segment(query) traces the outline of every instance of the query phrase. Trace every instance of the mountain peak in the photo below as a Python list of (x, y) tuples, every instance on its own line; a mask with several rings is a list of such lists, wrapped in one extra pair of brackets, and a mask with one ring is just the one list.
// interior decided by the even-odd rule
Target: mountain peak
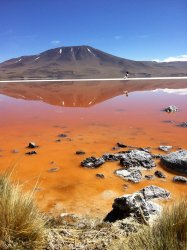
[(39, 54), (30, 56), (23, 56), (0, 63), (0, 79), (13, 79), (38, 78), (36, 79), (45, 78), (53, 79), (66, 78), (110, 78), (123, 77), (127, 71), (130, 73), (130, 77), (140, 77), (163, 76), (183, 76), (187, 75), (187, 63), (180, 63), (170, 64), (150, 62), (134, 61), (121, 58), (107, 53), (87, 45), (82, 45), (80, 46), (63, 46), (45, 51)]

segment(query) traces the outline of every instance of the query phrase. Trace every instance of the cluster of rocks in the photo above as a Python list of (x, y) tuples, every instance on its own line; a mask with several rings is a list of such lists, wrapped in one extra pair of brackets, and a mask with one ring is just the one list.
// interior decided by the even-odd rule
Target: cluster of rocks
[[(81, 166), (88, 168), (98, 168), (106, 162), (112, 162), (119, 161), (122, 168), (115, 170), (114, 174), (126, 180), (136, 183), (140, 182), (144, 178), (150, 180), (156, 177), (159, 178), (164, 178), (168, 177), (161, 171), (157, 170), (151, 175), (147, 175), (143, 176), (141, 170), (149, 170), (155, 167), (156, 165), (153, 159), (155, 158), (160, 159), (162, 164), (166, 167), (172, 170), (185, 174), (187, 173), (187, 150), (181, 150), (164, 155), (154, 155), (148, 152), (141, 149), (134, 149), (132, 150), (124, 151), (113, 154), (109, 153), (97, 158), (92, 156), (87, 158), (81, 162)], [(179, 176), (175, 176), (173, 179), (174, 182), (186, 183), (185, 178), (187, 177)], [(172, 148), (172, 146), (159, 146), (160, 149), (166, 152)], [(103, 178), (104, 178), (104, 175), (101, 177), (99, 173), (97, 177)]]
[[(28, 146), (26, 147), (29, 149), (35, 149), (39, 147), (35, 142), (29, 142)], [(29, 151), (24, 154), (30, 155), (34, 155), (37, 154), (37, 151), (33, 150), (31, 151)]]
[[(179, 111), (179, 110), (180, 109), (173, 105), (171, 105), (167, 107), (162, 110), (168, 113), (171, 113)], [(187, 128), (187, 122), (184, 122), (178, 123), (174, 121), (168, 120), (169, 121), (165, 121), (163, 122), (170, 123), (175, 123), (176, 125), (176, 126), (180, 127)]]
[(119, 161), (121, 166), (123, 167), (123, 168), (116, 170), (114, 173), (119, 176), (135, 183), (140, 182), (142, 178), (142, 174), (140, 170), (143, 169), (150, 169), (156, 166), (156, 165), (151, 154), (142, 150), (133, 150), (129, 151), (125, 151), (114, 154), (104, 154), (102, 157), (98, 158), (92, 156), (92, 157), (87, 158), (81, 162), (81, 166), (88, 168), (97, 168), (99, 167), (106, 162), (108, 162)]
[(178, 126), (180, 127), (187, 128), (187, 122), (181, 122), (183, 123), (179, 123)]
[(127, 169), (132, 167), (138, 169), (136, 168), (141, 168), (150, 169), (156, 166), (152, 158), (152, 156), (151, 154), (141, 150), (131, 150), (129, 151), (123, 151), (118, 153), (112, 154), (105, 154), (101, 157), (97, 158), (92, 156), (87, 158), (81, 162), (81, 166), (89, 168), (96, 168), (108, 161), (120, 161), (121, 166), (126, 167)]
[(163, 110), (169, 113), (172, 112), (176, 112), (180, 110), (176, 107), (177, 106), (171, 105), (169, 106)]
[(113, 204), (112, 207), (113, 208), (111, 212), (105, 217), (105, 221), (113, 222), (117, 220), (120, 220), (125, 218), (132, 217), (141, 223), (147, 224), (150, 220), (154, 219), (154, 217), (160, 214), (162, 210), (162, 207), (156, 203), (155, 203), (151, 200), (158, 199), (168, 199), (170, 196), (170, 192), (165, 189), (161, 188), (157, 186), (152, 185), (144, 188), (139, 191), (132, 194), (127, 194), (122, 196), (115, 199)]

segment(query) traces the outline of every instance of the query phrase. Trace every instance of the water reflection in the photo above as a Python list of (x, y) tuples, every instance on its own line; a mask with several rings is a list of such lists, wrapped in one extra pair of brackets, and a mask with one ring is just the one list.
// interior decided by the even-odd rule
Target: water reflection
[(53, 105), (68, 107), (88, 107), (100, 103), (104, 101), (120, 95), (124, 95), (128, 96), (129, 93), (137, 91), (154, 90), (158, 89), (162, 89), (164, 92), (171, 93), (185, 94), (187, 92), (185, 89), (185, 92), (179, 89), (187, 88), (187, 80), (182, 80), (178, 81), (174, 80), (156, 80), (145, 81), (107, 81), (73, 82), (55, 82), (51, 83), (47, 82), (35, 83), (32, 82), (28, 83), (0, 83), (0, 93), (5, 95), (19, 99), (34, 100), (39, 100), (46, 103)]

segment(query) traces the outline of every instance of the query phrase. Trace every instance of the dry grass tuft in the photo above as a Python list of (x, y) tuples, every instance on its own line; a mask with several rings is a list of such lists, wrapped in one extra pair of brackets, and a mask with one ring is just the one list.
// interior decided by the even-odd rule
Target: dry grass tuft
[(0, 175), (0, 249), (22, 250), (23, 249), (34, 250), (38, 250), (42, 249), (44, 242), (45, 227), (45, 223), (42, 216), (33, 202), (33, 194), (29, 193), (22, 193), (20, 186), (11, 182), (8, 175)]

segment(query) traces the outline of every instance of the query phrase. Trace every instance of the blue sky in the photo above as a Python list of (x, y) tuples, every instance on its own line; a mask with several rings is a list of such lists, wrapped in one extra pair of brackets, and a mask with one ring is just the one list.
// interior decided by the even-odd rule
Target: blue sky
[(88, 45), (115, 55), (126, 58), (136, 60), (151, 60), (156, 58), (162, 60), (169, 57), (174, 57), (187, 54), (187, 0), (0, 0), (0, 61), (15, 57), (26, 55), (36, 54), (48, 49), (63, 46), (84, 45)]

